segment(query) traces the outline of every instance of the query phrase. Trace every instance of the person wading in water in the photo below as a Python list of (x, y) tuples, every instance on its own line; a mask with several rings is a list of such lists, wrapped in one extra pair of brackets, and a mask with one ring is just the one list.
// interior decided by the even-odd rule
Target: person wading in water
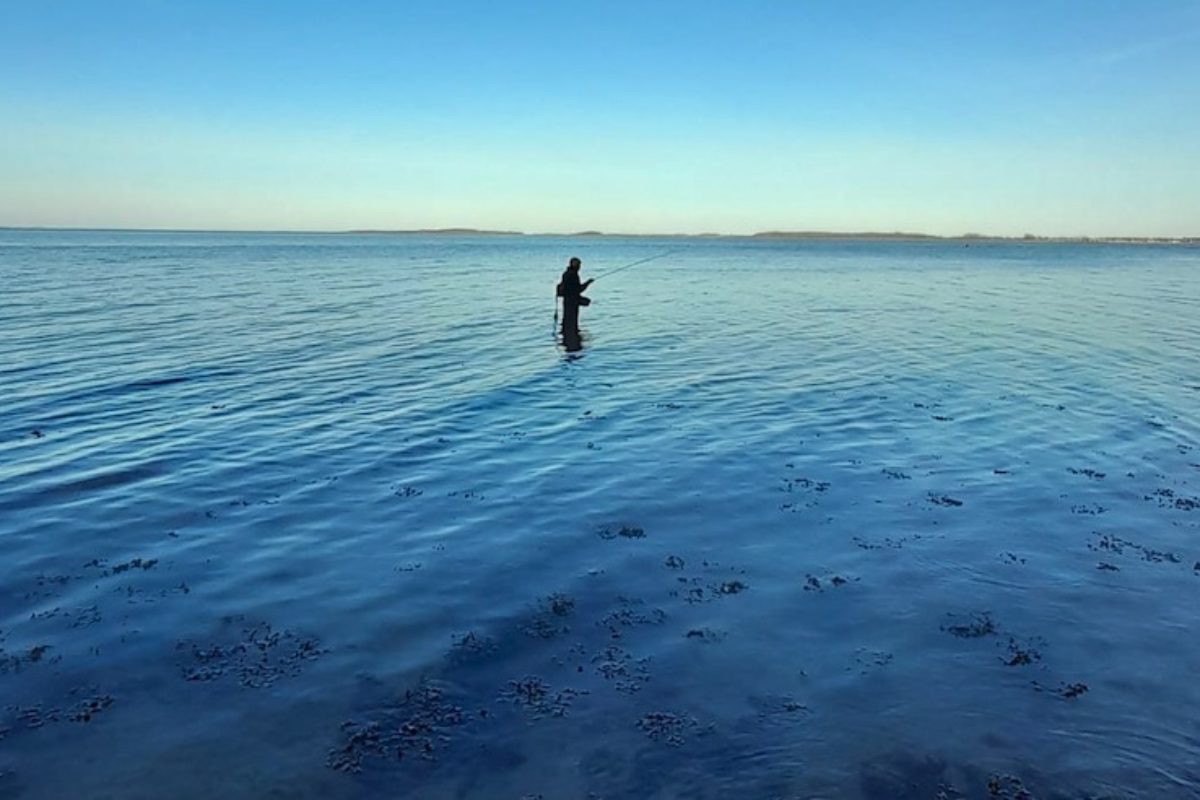
[(592, 301), (582, 293), (592, 284), (593, 279), (581, 282), (579, 274), (581, 266), (581, 262), (579, 258), (572, 256), (557, 288), (563, 303), (562, 332), (564, 339), (578, 339), (579, 335), (578, 323), (580, 306), (587, 306)]

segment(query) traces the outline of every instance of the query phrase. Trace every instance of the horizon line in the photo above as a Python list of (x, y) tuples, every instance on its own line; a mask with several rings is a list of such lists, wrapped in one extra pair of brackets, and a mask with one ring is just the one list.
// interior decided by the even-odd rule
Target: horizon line
[(679, 238), (706, 239), (820, 239), (953, 241), (1064, 242), (1131, 243), (1200, 243), (1200, 235), (1172, 235), (1150, 236), (1112, 234), (1098, 236), (1025, 234), (1019, 235), (984, 234), (973, 232), (946, 235), (899, 231), (764, 230), (753, 233), (729, 233), (713, 232), (691, 233), (635, 233), (589, 230), (566, 232), (538, 232), (460, 227), (397, 229), (276, 229), (113, 227), (0, 225), (1, 231), (152, 233), (272, 234), (283, 235), (428, 235), (563, 237), (568, 238)]

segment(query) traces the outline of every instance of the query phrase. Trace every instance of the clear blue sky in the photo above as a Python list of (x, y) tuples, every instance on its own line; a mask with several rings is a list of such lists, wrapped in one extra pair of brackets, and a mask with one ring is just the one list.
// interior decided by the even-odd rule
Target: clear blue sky
[(1200, 1), (1016, 0), (990, 2), (609, 0), (470, 2), (287, 2), (203, 0), (0, 0), (0, 225), (286, 229), (400, 228), (465, 226), (533, 231), (748, 232), (767, 229), (1075, 235), (1200, 235)]

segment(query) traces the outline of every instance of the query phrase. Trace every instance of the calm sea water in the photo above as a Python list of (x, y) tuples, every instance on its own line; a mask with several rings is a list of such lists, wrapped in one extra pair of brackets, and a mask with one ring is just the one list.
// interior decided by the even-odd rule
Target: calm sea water
[[(498, 237), (426, 237), (2, 231), (0, 244), (0, 797), (731, 798), (1197, 797), (1200, 784), (1200, 251), (1181, 247)], [(568, 256), (582, 256), (585, 276), (672, 249), (669, 256), (597, 281), (583, 316), (584, 350), (566, 354), (553, 336), (553, 286)]]

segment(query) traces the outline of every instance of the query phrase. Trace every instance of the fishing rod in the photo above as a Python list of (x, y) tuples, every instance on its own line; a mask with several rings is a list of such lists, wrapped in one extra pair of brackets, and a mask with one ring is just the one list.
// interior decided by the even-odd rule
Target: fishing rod
[[(668, 256), (680, 250), (676, 248), (626, 264), (600, 274), (591, 278), (590, 281), (593, 282), (603, 277), (609, 276), (642, 264)], [(554, 318), (554, 324), (557, 325), (558, 320), (559, 304), (558, 295), (556, 291), (555, 301)]]
[(661, 258), (679, 251), (678, 249), (672, 249), (655, 255), (632, 262), (605, 272), (591, 279), (593, 282), (603, 277), (618, 273), (627, 269)]

